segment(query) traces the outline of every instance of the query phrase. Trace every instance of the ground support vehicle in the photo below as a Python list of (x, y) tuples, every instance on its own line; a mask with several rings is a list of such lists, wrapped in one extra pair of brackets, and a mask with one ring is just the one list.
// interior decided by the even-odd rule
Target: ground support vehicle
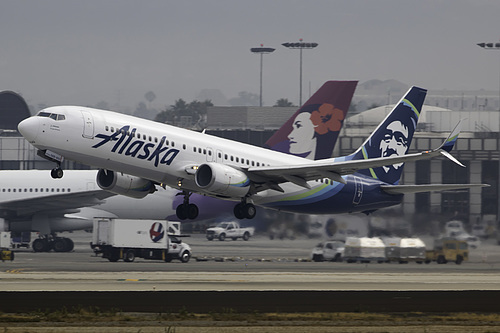
[(208, 228), (206, 231), (206, 238), (210, 241), (216, 239), (218, 239), (223, 242), (226, 238), (230, 238), (234, 240), (241, 238), (246, 241), (248, 241), (250, 237), (254, 235), (254, 227), (241, 228), (238, 222), (223, 222), (218, 224), (214, 227)]
[(11, 249), (10, 251), (11, 239), (11, 233), (9, 232), (3, 231), (5, 232), (0, 232), (0, 259), (3, 261), (8, 260), (13, 261), (14, 259), (14, 253)]
[(400, 252), (399, 263), (407, 263), (411, 261), (421, 264), (426, 260), (426, 246), (424, 242), (419, 238), (402, 238), (400, 242)]
[(350, 263), (357, 262), (368, 263), (372, 261), (376, 261), (379, 263), (384, 263), (387, 259), (385, 253), (385, 246), (380, 238), (356, 237), (347, 237), (346, 240), (344, 254), (344, 260)]
[(439, 264), (445, 264), (449, 261), (453, 261), (457, 264), (461, 264), (463, 261), (467, 261), (469, 258), (469, 250), (468, 245), (466, 241), (452, 238), (444, 238), (435, 240), (434, 249), (430, 251), (426, 251), (426, 256), (425, 263), (430, 263), (431, 261), (435, 261)]
[(322, 242), (317, 245), (312, 251), (311, 255), (311, 259), (316, 262), (327, 261), (341, 262), (343, 259), (343, 257), (345, 246), (344, 242), (338, 241), (325, 241), (327, 242)]
[(102, 258), (107, 258), (110, 262), (115, 262), (122, 258), (125, 262), (133, 262), (136, 257), (147, 259), (152, 259), (163, 260), (168, 263), (175, 258), (185, 263), (189, 261), (192, 252), (190, 246), (179, 239), (180, 235), (180, 222), (172, 222), (161, 220), (136, 220), (101, 218), (94, 219), (93, 237), (91, 245), (96, 255), (102, 254)]

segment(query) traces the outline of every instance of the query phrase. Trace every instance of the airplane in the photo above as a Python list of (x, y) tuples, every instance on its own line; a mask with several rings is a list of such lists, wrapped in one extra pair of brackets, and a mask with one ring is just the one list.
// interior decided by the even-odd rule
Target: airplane
[[(25, 139), (38, 149), (38, 155), (58, 164), (51, 172), (52, 178), (60, 178), (64, 175), (60, 165), (64, 158), (100, 168), (97, 176), (99, 187), (124, 195), (124, 187), (149, 194), (158, 186), (168, 186), (182, 191), (184, 202), (175, 209), (179, 218), (198, 216), (198, 206), (189, 203), (190, 194), (195, 193), (237, 202), (232, 211), (237, 219), (252, 218), (256, 215), (256, 205), (291, 212), (318, 214), (332, 214), (350, 212), (369, 212), (401, 203), (404, 193), (411, 193), (488, 186), (483, 184), (398, 185), (404, 162), (422, 160), (443, 156), (463, 167), (450, 153), (460, 133), (460, 123), (439, 148), (407, 155), (427, 91), (414, 85), (401, 99), (394, 108), (358, 149), (351, 155), (312, 161), (308, 159), (245, 144), (109, 111), (76, 106), (59, 106), (47, 108), (20, 123), (18, 129)], [(332, 108), (327, 108), (310, 115), (314, 131), (320, 135), (335, 127), (337, 119)], [(302, 125), (311, 126), (303, 119)]]
[[(178, 191), (169, 187), (159, 188), (151, 196), (146, 192), (135, 192), (131, 190), (123, 196), (100, 189), (96, 182), (97, 170), (68, 170), (63, 180), (55, 180), (41, 176), (47, 171), (39, 170), (8, 170), (0, 172), (0, 225), (0, 230), (8, 230), (17, 234), (34, 231), (39, 233), (39, 238), (33, 241), (32, 247), (35, 252), (45, 252), (53, 249), (57, 252), (65, 252), (73, 250), (73, 243), (70, 238), (57, 236), (58, 232), (91, 229), (94, 217), (104, 217), (148, 219), (161, 219), (178, 220), (174, 207), (182, 203), (181, 197), (177, 195)], [(270, 149), (284, 149), (288, 142), (288, 137), (294, 130), (293, 122), (299, 114), (307, 110), (317, 109), (324, 105), (334, 105), (341, 113), (338, 118), (344, 119), (358, 81), (328, 81), (284, 124), (268, 142), (277, 141), (280, 145), (270, 143)], [(232, 210), (232, 202), (194, 194), (190, 198), (198, 207), (203, 207), (203, 213), (198, 216), (198, 220), (204, 220), (216, 217), (222, 212)], [(318, 156), (331, 156), (338, 134), (332, 132), (330, 140), (318, 142), (315, 149)], [(134, 198), (141, 198), (148, 195), (148, 199), (138, 201)], [(311, 138), (302, 138), (303, 142)]]

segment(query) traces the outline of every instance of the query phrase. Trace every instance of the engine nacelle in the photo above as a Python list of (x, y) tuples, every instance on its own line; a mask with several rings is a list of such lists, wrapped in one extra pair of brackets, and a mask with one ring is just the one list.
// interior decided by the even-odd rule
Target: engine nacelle
[(141, 178), (121, 173), (118, 173), (113, 171), (100, 169), (97, 175), (97, 183), (100, 188), (109, 192), (134, 198), (140, 199), (155, 191), (155, 185), (151, 181)]
[(198, 187), (207, 192), (214, 194), (228, 197), (239, 198), (243, 197), (250, 191), (250, 181), (245, 173), (227, 165), (215, 163), (207, 163), (199, 166), (195, 175), (195, 180)]

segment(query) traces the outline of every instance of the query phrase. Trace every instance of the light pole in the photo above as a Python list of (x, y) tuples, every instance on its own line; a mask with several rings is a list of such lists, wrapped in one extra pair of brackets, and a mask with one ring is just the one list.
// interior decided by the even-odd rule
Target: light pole
[(302, 105), (302, 50), (305, 49), (312, 49), (318, 46), (318, 43), (304, 43), (302, 39), (299, 39), (299, 42), (283, 43), (282, 45), (290, 49), (299, 49), (300, 51), (300, 59), (299, 70), (300, 74), (299, 81), (299, 107), (303, 106)]
[(276, 50), (273, 48), (264, 48), (262, 43), (259, 48), (251, 48), (251, 52), (253, 53), (260, 54), (260, 103), (260, 107), (262, 107), (262, 85), (263, 79), (262, 81), (263, 73), (263, 56), (264, 54), (268, 54), (273, 52)]
[[(477, 45), (484, 49), (489, 50), (500, 50), (500, 42), (492, 43), (488, 42), (490, 43), (478, 43)], [(499, 112), (500, 110), (500, 74), (499, 75)], [(498, 72), (500, 73), (500, 71)], [(500, 132), (500, 129), (499, 130)]]

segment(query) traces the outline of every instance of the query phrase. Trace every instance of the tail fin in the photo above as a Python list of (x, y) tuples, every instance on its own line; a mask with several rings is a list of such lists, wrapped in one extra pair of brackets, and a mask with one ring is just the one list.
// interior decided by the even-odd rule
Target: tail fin
[(333, 150), (341, 128), (351, 102), (357, 83), (357, 81), (327, 81), (264, 145), (274, 150), (317, 160), (332, 157)]
[[(427, 91), (427, 90), (416, 87), (412, 87), (363, 144), (356, 152), (351, 155), (353, 160), (381, 157), (387, 157), (393, 155), (402, 155), (406, 154), (410, 146), (417, 124)], [(360, 173), (383, 181), (390, 184), (397, 184), (401, 176), (404, 163), (381, 167), (361, 170)]]

